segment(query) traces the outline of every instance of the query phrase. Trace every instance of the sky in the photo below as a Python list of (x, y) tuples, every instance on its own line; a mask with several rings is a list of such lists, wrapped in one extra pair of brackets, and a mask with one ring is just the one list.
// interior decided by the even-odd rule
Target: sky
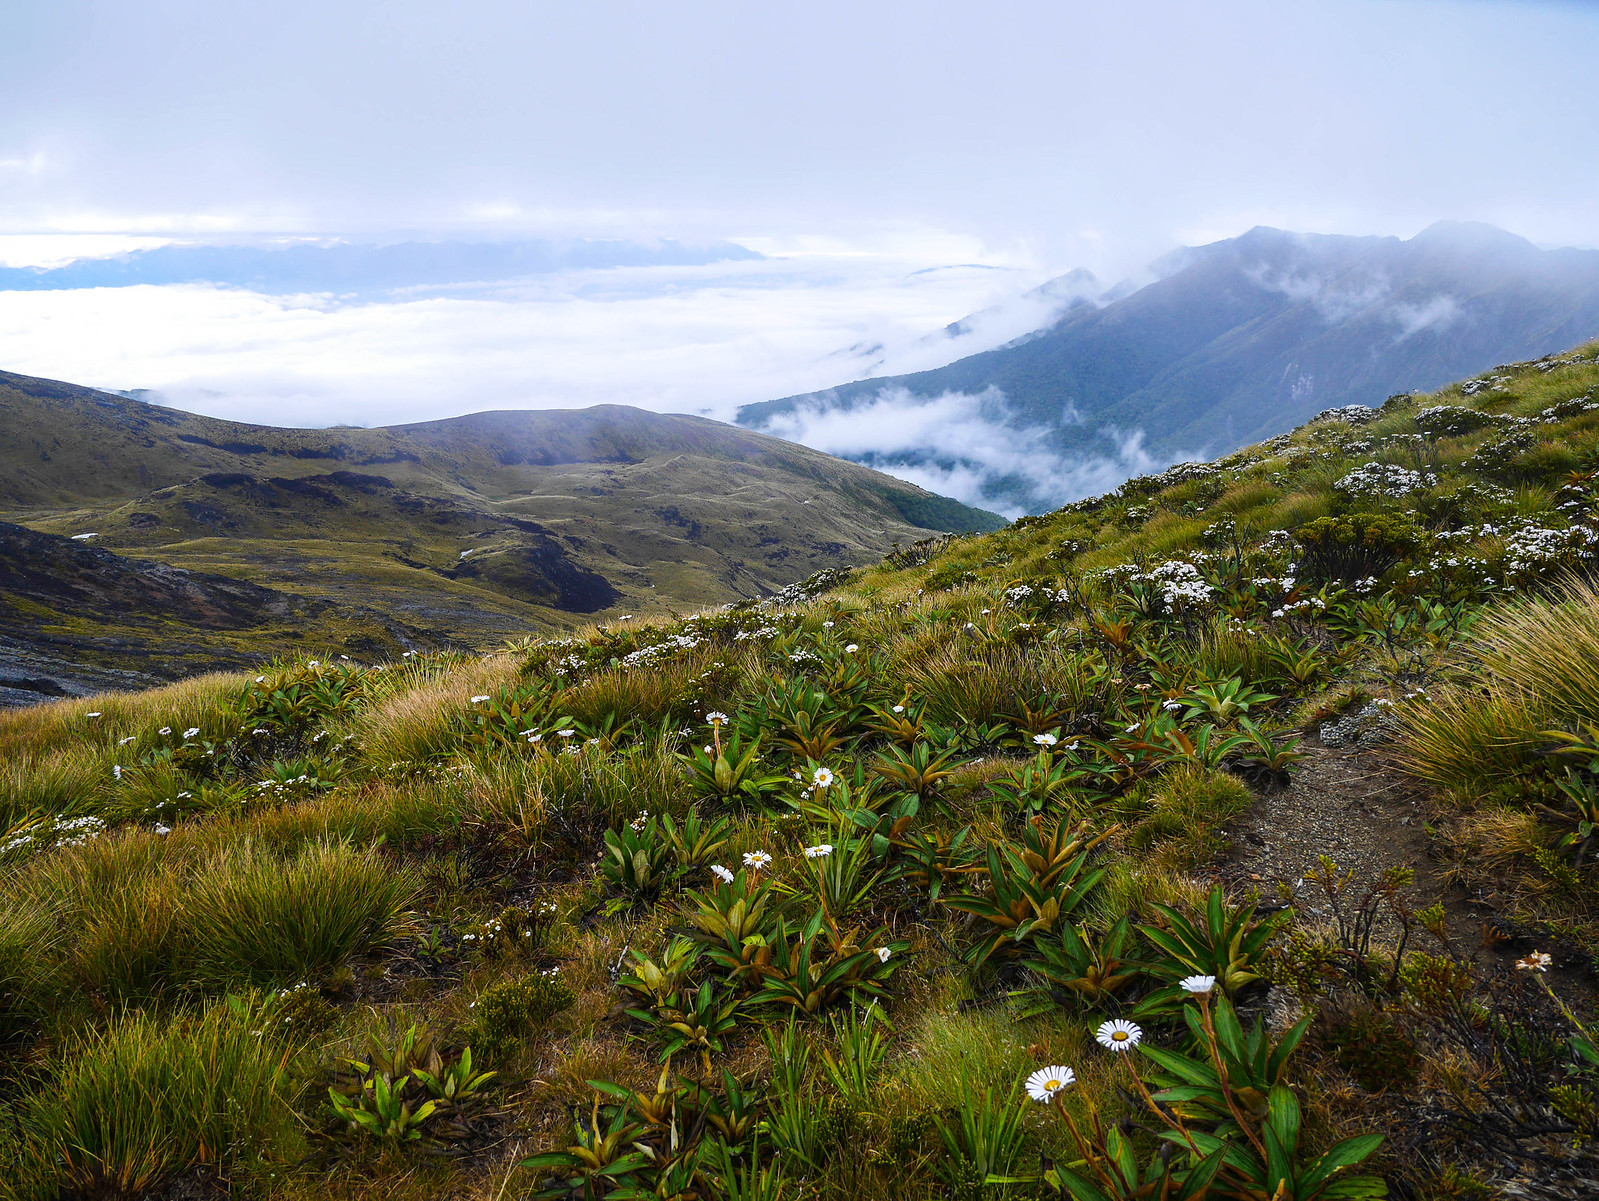
[[(572, 407), (608, 401), (728, 417), (736, 405), (935, 361), (1003, 340), (1039, 314), (1018, 295), (1079, 265), (1111, 283), (1173, 247), (1233, 236), (1257, 224), (1321, 232), (1411, 235), (1439, 218), (1489, 221), (1545, 245), (1599, 246), (1599, 4), (1491, 2), (1035, 2), (591, 3), (282, 0), (269, 6), (162, 0), (11, 0), (0, 8), (0, 264), (46, 264), (172, 241), (583, 238), (733, 240), (769, 256), (763, 264), (570, 272), (470, 295), (283, 297), (194, 285), (0, 294), (0, 368), (105, 387), (154, 388), (179, 405), (247, 421), (374, 424), (505, 406)], [(949, 321), (992, 305), (1001, 309), (988, 328), (958, 345), (927, 336)]]

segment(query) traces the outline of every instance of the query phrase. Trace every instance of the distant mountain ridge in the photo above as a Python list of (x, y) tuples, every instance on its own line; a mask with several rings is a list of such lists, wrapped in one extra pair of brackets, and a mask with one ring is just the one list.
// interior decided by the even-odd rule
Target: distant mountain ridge
[(263, 293), (380, 291), (500, 282), (562, 270), (649, 266), (679, 266), (762, 259), (761, 254), (728, 241), (695, 246), (671, 240), (646, 243), (615, 240), (539, 239), (495, 242), (301, 243), (278, 245), (169, 245), (106, 256), (85, 258), (53, 267), (0, 267), (0, 290), (47, 290), (197, 283), (246, 288)]
[[(1123, 477), (1184, 457), (1207, 458), (1292, 428), (1325, 407), (1380, 401), (1395, 392), (1431, 389), (1503, 362), (1534, 359), (1599, 334), (1599, 250), (1544, 250), (1492, 226), (1440, 222), (1411, 239), (1296, 234), (1260, 226), (1237, 238), (1175, 252), (1150, 266), (1151, 283), (1102, 293), (1093, 303), (1076, 303), (1051, 325), (996, 349), (915, 374), (858, 380), (830, 390), (744, 406), (736, 418), (742, 426), (794, 433), (812, 416), (955, 395), (968, 398), (972, 413), (1037, 438), (1041, 449), (1062, 458), (1123, 455)], [(981, 497), (990, 503), (1044, 509), (1072, 498), (1050, 493), (1047, 473), (1008, 477), (989, 467)], [(959, 448), (882, 453), (830, 444), (827, 449), (889, 469), (931, 463), (949, 471)]]

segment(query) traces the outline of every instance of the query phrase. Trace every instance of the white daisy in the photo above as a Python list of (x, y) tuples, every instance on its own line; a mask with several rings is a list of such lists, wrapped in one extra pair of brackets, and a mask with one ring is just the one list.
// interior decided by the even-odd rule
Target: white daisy
[(852, 643), (845, 646), (845, 652), (852, 654), (857, 652), (859, 648), (857, 644)]
[(832, 853), (834, 847), (830, 844), (825, 843), (805, 848), (804, 853), (807, 858), (812, 859), (817, 859), (824, 858)]
[(731, 883), (734, 879), (734, 873), (724, 866), (720, 864), (713, 864), (710, 869), (713, 875), (719, 880), (724, 883)]
[(1216, 978), (1212, 975), (1193, 975), (1183, 979), (1179, 983), (1182, 988), (1193, 995), (1207, 995), (1215, 988)]
[(892, 711), (897, 714), (903, 713), (906, 707), (902, 704), (897, 704), (892, 707)]
[(489, 700), (490, 696), (485, 694), (471, 697), (470, 703), (477, 704), (485, 702)]
[(1553, 961), (1551, 955), (1534, 950), (1527, 956), (1517, 961), (1516, 966), (1517, 970), (1544, 972), (1551, 966)]
[(1052, 747), (1056, 745), (1058, 741), (1057, 736), (1051, 733), (1041, 733), (1033, 736), (1033, 742), (1038, 745), (1048, 747)]
[(163, 727), (157, 732), (163, 736), (170, 735), (172, 731), (170, 727)]
[(94, 712), (89, 712), (84, 715), (88, 718), (98, 718), (102, 716), (101, 712), (96, 711)]
[(1136, 1024), (1120, 1019), (1106, 1020), (1099, 1026), (1095, 1035), (1096, 1040), (1107, 1049), (1114, 1052), (1127, 1052), (1137, 1046), (1142, 1037), (1141, 1028)]
[(705, 714), (705, 720), (713, 726), (719, 726), (725, 724), (729, 721), (728, 715), (718, 711), (713, 711)]
[(200, 728), (196, 727), (192, 727), (185, 730), (183, 736), (186, 739), (192, 738), (200, 733)]
[(832, 785), (835, 780), (834, 774), (828, 767), (818, 767), (813, 774), (812, 781), (814, 786), (824, 790)]
[(1049, 1102), (1060, 1092), (1075, 1083), (1075, 1072), (1068, 1066), (1050, 1066), (1034, 1072), (1027, 1078), (1026, 1087), (1029, 1096), (1036, 1102)]
[(556, 730), (559, 737), (566, 738), (571, 738), (575, 733), (575, 729), (571, 728)]
[(762, 870), (772, 862), (772, 856), (763, 850), (743, 853), (743, 861), (745, 865), (755, 871)]

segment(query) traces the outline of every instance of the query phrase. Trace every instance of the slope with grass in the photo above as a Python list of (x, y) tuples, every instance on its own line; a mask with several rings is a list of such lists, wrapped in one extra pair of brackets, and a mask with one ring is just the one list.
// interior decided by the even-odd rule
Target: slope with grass
[(0, 714), (0, 1036), (0, 1190), (35, 1199), (139, 1186), (234, 1196), (876, 1198), (1009, 1196), (1283, 1198), (1582, 1196), (1599, 1169), (1599, 1050), (1593, 1039), (1599, 920), (1599, 588), (1599, 344), (1374, 409), (1345, 409), (1212, 464), (1189, 464), (991, 535), (932, 539), (895, 550), (878, 566), (686, 619), (621, 621), (493, 655), (434, 652), (372, 665), (308, 660)]
[[(583, 614), (654, 613), (771, 593), (822, 568), (859, 564), (931, 531), (993, 529), (1001, 520), (875, 472), (790, 444), (700, 419), (608, 406), (576, 412), (499, 412), (387, 429), (298, 430), (238, 425), (59, 383), (0, 373), (0, 518), (46, 533), (70, 536), (117, 553), (299, 596), (305, 645), (318, 638), (355, 655), (362, 647), (313, 614), (333, 612), (326, 603), (381, 612), (390, 625), (429, 629), (433, 641), (486, 645), (533, 630), (568, 627)], [(258, 645), (290, 650), (297, 642), (257, 628)], [(162, 609), (135, 605), (137, 618), (157, 619)], [(141, 670), (136, 657), (112, 666)]]

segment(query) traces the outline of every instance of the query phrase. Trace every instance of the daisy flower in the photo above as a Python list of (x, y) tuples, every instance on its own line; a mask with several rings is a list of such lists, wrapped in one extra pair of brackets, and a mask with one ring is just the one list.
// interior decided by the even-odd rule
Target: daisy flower
[(886, 963), (892, 954), (892, 949), (888, 947), (881, 947), (876, 949), (876, 953), (881, 963)]
[(824, 858), (831, 854), (834, 848), (831, 844), (824, 843), (805, 848), (804, 851), (805, 856), (810, 859), (817, 859)]
[(486, 702), (491, 698), (487, 694), (474, 696), (470, 699), (470, 703), (475, 704)]
[(718, 711), (713, 711), (705, 714), (705, 720), (713, 726), (719, 726), (725, 724), (729, 721), (728, 715)]
[(762, 870), (772, 862), (772, 856), (766, 851), (755, 851), (743, 853), (743, 861), (745, 865), (755, 871)]
[(857, 644), (852, 643), (845, 646), (845, 652), (851, 654), (856, 653), (859, 649)]
[(1050, 1066), (1034, 1072), (1026, 1079), (1026, 1088), (1029, 1095), (1034, 1101), (1042, 1103), (1051, 1101), (1057, 1094), (1075, 1083), (1075, 1072), (1068, 1066)]
[(818, 767), (813, 774), (812, 781), (815, 786), (824, 790), (832, 785), (835, 780), (834, 773), (827, 767)]
[(904, 704), (897, 704), (892, 707), (892, 711), (897, 714), (904, 712), (905, 708)]
[(157, 732), (163, 736), (170, 735), (172, 731), (170, 727), (163, 727)]
[(1194, 995), (1207, 995), (1215, 988), (1216, 978), (1212, 975), (1191, 975), (1179, 981), (1181, 988)]
[(1052, 747), (1056, 745), (1058, 741), (1057, 736), (1051, 733), (1041, 733), (1033, 736), (1033, 742), (1038, 745), (1048, 747)]
[(192, 727), (185, 730), (183, 736), (186, 740), (194, 737), (200, 733), (200, 728), (196, 727)]
[(563, 738), (571, 738), (575, 733), (575, 729), (571, 728), (556, 730), (558, 735)]
[(734, 873), (724, 866), (720, 864), (713, 864), (710, 869), (713, 875), (723, 883), (731, 883), (734, 879)]
[(1553, 961), (1551, 955), (1534, 950), (1530, 954), (1516, 962), (1516, 969), (1524, 971), (1535, 971), (1540, 973), (1544, 972), (1551, 966)]
[(1141, 1028), (1136, 1024), (1120, 1019), (1106, 1020), (1099, 1026), (1095, 1035), (1096, 1040), (1107, 1049), (1113, 1052), (1127, 1052), (1137, 1046), (1142, 1037)]

